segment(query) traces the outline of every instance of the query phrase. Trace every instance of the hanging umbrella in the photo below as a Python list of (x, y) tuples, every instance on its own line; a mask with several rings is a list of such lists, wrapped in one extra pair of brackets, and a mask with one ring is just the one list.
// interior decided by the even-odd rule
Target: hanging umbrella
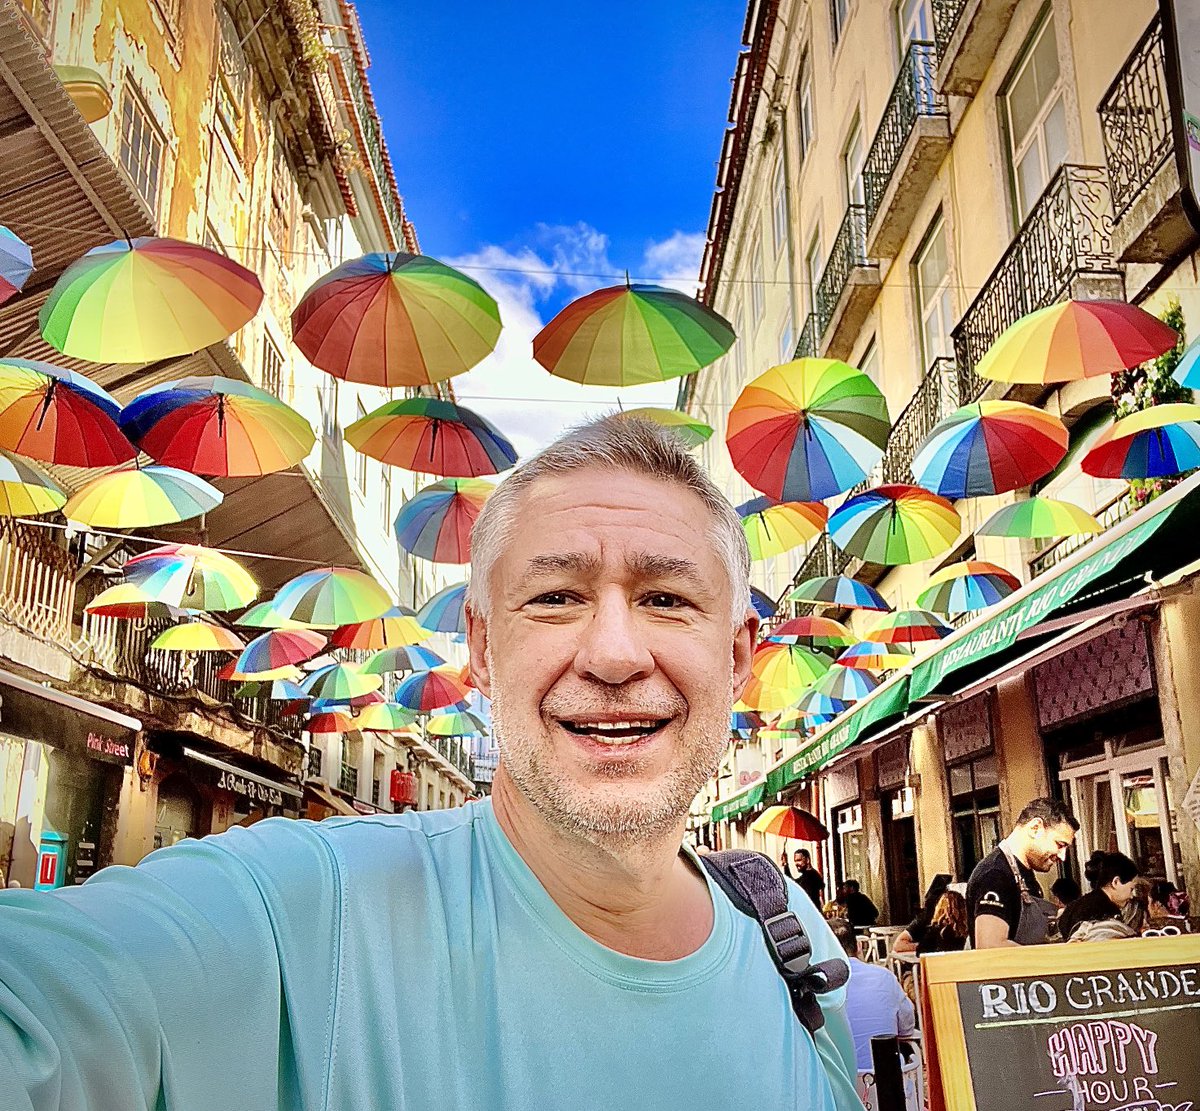
[(359, 419), (345, 429), (344, 439), (358, 451), (384, 463), (415, 471), (447, 477), (469, 478), (498, 473), (514, 465), (517, 458), (515, 449), (491, 423), (471, 410), (437, 398), (413, 397), (387, 403)]
[(64, 505), (66, 496), (53, 481), (32, 464), (16, 455), (0, 450), (0, 517), (19, 517), (38, 516), (56, 511)]
[(764, 726), (764, 719), (758, 711), (751, 709), (740, 701), (735, 704), (731, 714), (730, 729), (735, 732), (749, 732)]
[(236, 660), (231, 660), (217, 671), (217, 678), (227, 681), (275, 681), (286, 680), (290, 682), (298, 682), (301, 676), (300, 669), (292, 664), (259, 672), (243, 672), (238, 670)]
[(215, 250), (171, 238), (138, 237), (95, 247), (63, 272), (38, 316), (43, 337), (49, 344), (66, 355), (99, 363), (145, 363), (192, 353), (225, 339), (245, 325), (256, 313), (264, 295), (257, 277), (243, 266)]
[(120, 404), (104, 390), (81, 374), (40, 361), (0, 357), (0, 448), (45, 462), (78, 467), (105, 467), (132, 461), (138, 452), (121, 431), (118, 423)]
[(174, 523), (203, 515), (221, 503), (223, 496), (219, 490), (198, 477), (183, 471), (157, 466), (113, 471), (88, 483), (69, 498), (62, 509), (66, 519), (96, 528), (127, 529)]
[[(830, 718), (846, 710), (853, 702), (827, 695), (815, 686), (802, 694), (796, 705), (796, 711), (805, 719), (811, 720), (816, 717)], [(837, 679), (836, 672), (843, 669), (834, 666), (822, 679), (821, 683)], [(874, 681), (869, 675), (869, 681)]]
[(832, 619), (818, 616), (805, 616), (789, 620), (767, 632), (762, 639), (771, 643), (797, 644), (814, 649), (827, 649), (844, 647), (855, 643), (856, 637), (845, 625)]
[(1117, 421), (1104, 431), (1081, 462), (1081, 470), (1096, 477), (1134, 479), (1148, 479), (1175, 475), (1200, 467), (1200, 404), (1170, 403), (1135, 412)]
[(927, 588), (917, 596), (918, 605), (931, 611), (953, 615), (982, 610), (1008, 596), (1021, 586), (1020, 580), (1002, 567), (982, 561), (965, 561), (944, 567), (931, 576)]
[(366, 621), (349, 623), (336, 629), (330, 637), (330, 646), (340, 648), (377, 651), (383, 649), (403, 647), (416, 644), (429, 638), (433, 630), (424, 627), (419, 623), (413, 610), (404, 606), (392, 606), (382, 616)]
[(315, 433), (302, 416), (274, 396), (250, 384), (222, 377), (193, 377), (159, 385), (140, 394), (121, 413), (120, 426), (129, 439), (158, 462), (195, 473), (225, 477), (258, 476), (285, 469), (303, 460), (315, 442)]
[(344, 734), (357, 731), (361, 728), (352, 715), (334, 711), (315, 714), (304, 721), (303, 730), (313, 735)]
[(166, 651), (200, 652), (223, 651), (240, 652), (245, 644), (231, 631), (221, 626), (199, 621), (194, 621), (166, 628), (150, 644), (151, 649)]
[[(755, 650), (752, 661), (752, 675), (770, 687), (802, 690), (817, 680), (830, 667), (830, 660), (828, 656), (797, 645), (768, 643)], [(758, 709), (770, 709), (759, 704)]]
[(846, 667), (831, 667), (831, 669), (814, 684), (812, 690), (819, 695), (847, 706), (863, 698), (879, 685), (879, 681), (868, 670)]
[(299, 684), (303, 690), (313, 698), (328, 702), (343, 701), (347, 702), (354, 698), (377, 690), (382, 684), (382, 676), (365, 674), (357, 665), (345, 663), (331, 665), (311, 673)]
[(248, 644), (236, 660), (236, 670), (243, 672), (259, 672), (300, 663), (312, 657), (325, 647), (326, 639), (322, 634), (313, 630), (272, 630), (257, 637)]
[(20, 292), (33, 270), (32, 253), (30, 247), (7, 227), (0, 226), (0, 304), (4, 303)]
[(804, 358), (771, 369), (745, 386), (729, 414), (726, 441), (734, 467), (755, 488), (781, 501), (819, 501), (844, 492), (863, 479), (882, 455), (890, 428), (886, 400), (868, 376), (839, 360)]
[(467, 583), (463, 582), (444, 589), (428, 600), (418, 612), (417, 619), (422, 627), (436, 632), (466, 634), (465, 604)]
[(469, 562), (471, 530), (487, 498), (495, 487), (484, 480), (449, 478), (432, 484), (421, 490), (402, 506), (394, 524), (397, 541), (404, 550), (426, 560), (442, 563), (461, 564)]
[(864, 639), (875, 643), (911, 647), (916, 644), (943, 638), (953, 631), (952, 627), (935, 614), (924, 609), (903, 609), (884, 615), (866, 634)]
[(976, 534), (1016, 538), (1048, 539), (1071, 535), (1100, 533), (1101, 526), (1094, 516), (1079, 507), (1067, 502), (1045, 497), (1031, 497), (1004, 507), (994, 513), (976, 529)]
[(1115, 373), (1160, 356), (1175, 346), (1179, 338), (1174, 330), (1139, 307), (1117, 300), (1076, 300), (1053, 305), (1023, 316), (999, 336), (974, 369), (981, 378), (1014, 383), (1050, 384)]
[(689, 450), (699, 446), (709, 440), (713, 433), (713, 429), (687, 413), (677, 410), (653, 407), (641, 407), (622, 411), (618, 415), (627, 419), (642, 420), (653, 422), (669, 430), (679, 438)]
[(826, 525), (828, 510), (820, 502), (787, 502), (764, 508), (741, 518), (752, 560), (767, 559), (808, 543), (820, 535)]
[(242, 683), (234, 692), (234, 698), (262, 698), (272, 701), (278, 701), (304, 707), (308, 705), (311, 700), (310, 696), (295, 682), (287, 679), (277, 679), (273, 680), (250, 680)]
[(258, 585), (252, 576), (232, 558), (216, 550), (194, 545), (167, 545), (140, 553), (128, 559), (123, 569), (125, 578), (158, 601), (182, 608), (209, 611), (227, 611), (248, 605), (258, 594)]
[(391, 600), (383, 589), (368, 575), (360, 571), (344, 568), (324, 568), (303, 573), (280, 587), (271, 603), (272, 608), (279, 616), (301, 621), (315, 628), (332, 629), (343, 625), (379, 618), (391, 608)]
[(958, 514), (949, 501), (920, 487), (901, 484), (889, 484), (880, 486), (848, 499), (831, 515), (829, 523), (830, 538), (843, 550), (866, 561), (887, 565), (915, 563), (937, 556), (951, 547), (958, 538), (961, 522)]
[(497, 303), (475, 280), (429, 256), (395, 252), (373, 252), (342, 264), (310, 285), (292, 314), (293, 341), (314, 366), (347, 381), (382, 387), (414, 387), (441, 381), (469, 370), (494, 350), (502, 327)]
[(435, 669), (430, 671), (418, 672), (405, 679), (395, 690), (394, 700), (410, 709), (426, 713), (439, 710), (455, 710), (466, 709), (470, 691), (450, 670)]
[(1200, 388), (1200, 339), (1192, 342), (1183, 353), (1172, 374), (1173, 379), (1183, 386), (1194, 389)]
[(1029, 485), (1054, 469), (1064, 456), (1068, 445), (1068, 430), (1059, 418), (1033, 406), (1013, 401), (981, 401), (958, 409), (933, 428), (914, 454), (911, 470), (919, 485), (948, 498), (984, 496), (1007, 492)]
[(663, 381), (697, 371), (726, 353), (736, 338), (728, 322), (693, 297), (671, 288), (630, 283), (598, 290), (569, 303), (533, 339), (533, 357), (555, 376), (587, 385), (626, 386)]
[(884, 598), (872, 587), (848, 576), (836, 575), (810, 578), (801, 583), (788, 594), (788, 600), (802, 601), (821, 606), (886, 612), (891, 608)]
[(384, 702), (365, 707), (358, 716), (359, 723), (362, 729), (374, 732), (399, 733), (408, 731), (417, 717), (416, 713), (394, 702)]
[(834, 666), (872, 671), (892, 670), (902, 668), (911, 663), (913, 659), (912, 654), (896, 646), (875, 643), (868, 641), (862, 641), (849, 646), (834, 659)]
[(103, 590), (85, 605), (85, 611), (95, 616), (126, 620), (149, 619), (162, 619), (179, 620), (196, 612), (159, 601), (136, 584), (129, 582), (122, 582)]
[(437, 736), (455, 736), (459, 737), (482, 734), (488, 732), (488, 725), (483, 719), (468, 711), (437, 715), (430, 718), (426, 726), (427, 733)]
[(301, 629), (309, 627), (306, 623), (283, 617), (275, 612), (270, 601), (263, 601), (251, 607), (240, 617), (236, 619), (235, 624), (246, 627), (272, 629)]
[(751, 829), (757, 832), (770, 834), (787, 839), (799, 840), (809, 842), (820, 842), (829, 838), (829, 831), (814, 815), (801, 808), (788, 805), (776, 805), (767, 808), (751, 825)]
[(775, 686), (765, 682), (757, 676), (751, 675), (742, 693), (741, 701), (752, 709), (762, 712), (770, 712), (784, 709), (792, 705), (802, 690), (802, 686)]
[(382, 649), (374, 653), (366, 662), (363, 667), (364, 672), (370, 674), (382, 674), (406, 671), (428, 670), (445, 665), (446, 661), (430, 649), (413, 645), (406, 645)]
[(774, 600), (762, 590), (752, 587), (750, 591), (750, 605), (760, 618), (769, 618), (775, 616), (778, 608)]

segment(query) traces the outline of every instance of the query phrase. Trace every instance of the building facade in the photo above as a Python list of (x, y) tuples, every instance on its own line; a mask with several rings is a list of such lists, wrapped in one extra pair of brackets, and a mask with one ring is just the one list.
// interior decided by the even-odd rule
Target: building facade
[[(1200, 763), (1188, 669), (1199, 629), (1187, 567), (1199, 553), (1181, 523), (1197, 512), (1190, 479), (1155, 501), (1123, 482), (1090, 478), (1078, 463), (1119, 406), (1140, 405), (1148, 385), (1113, 385), (1107, 376), (1053, 387), (1012, 387), (979, 379), (973, 369), (995, 338), (1021, 315), (1068, 298), (1125, 299), (1200, 335), (1196, 216), (1186, 179), (1187, 136), (1173, 35), (1178, 4), (1081, 0), (770, 0), (750, 3), (710, 221), (701, 297), (731, 320), (740, 338), (729, 355), (682, 387), (681, 404), (719, 430), (744, 383), (788, 357), (842, 358), (866, 372), (886, 395), (894, 428), (870, 482), (912, 482), (912, 452), (938, 421), (963, 404), (1002, 396), (1041, 405), (1068, 424), (1071, 446), (1064, 462), (1032, 490), (956, 503), (964, 525), (957, 545), (938, 560), (892, 568), (863, 564), (822, 539), (756, 569), (757, 582), (793, 616), (788, 588), (815, 575), (845, 573), (873, 582), (895, 608), (913, 607), (930, 574), (946, 563), (978, 558), (1005, 566), (1026, 585), (1011, 599), (919, 653), (919, 662), (814, 735), (737, 741), (692, 816), (697, 836), (781, 851), (747, 826), (768, 802), (791, 799), (823, 816), (831, 837), (820, 849), (827, 880), (857, 879), (894, 922), (904, 922), (935, 873), (965, 877), (1034, 795), (1053, 793), (1072, 801), (1084, 825), (1078, 849), (1120, 848), (1148, 874), (1200, 886), (1200, 843), (1184, 803)], [(1098, 515), (1104, 533), (1038, 544), (975, 534), (994, 510), (1033, 493), (1064, 498)], [(716, 435), (704, 448), (706, 462), (735, 502), (751, 496)], [(873, 615), (836, 613), (861, 634)], [(1008, 628), (986, 624), (1004, 613)]]

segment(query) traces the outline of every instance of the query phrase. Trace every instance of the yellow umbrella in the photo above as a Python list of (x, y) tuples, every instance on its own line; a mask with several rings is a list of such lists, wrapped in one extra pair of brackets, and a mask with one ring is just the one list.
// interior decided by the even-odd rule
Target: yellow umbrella
[(35, 516), (55, 511), (65, 503), (66, 495), (56, 486), (54, 482), (28, 461), (6, 451), (0, 451), (0, 516), (5, 517)]
[(204, 622), (191, 622), (171, 627), (160, 633), (150, 645), (151, 649), (166, 651), (198, 652), (221, 651), (230, 651), (239, 652), (246, 646), (233, 632), (223, 627)]
[(760, 498), (745, 504), (741, 509), (753, 508), (742, 516), (742, 527), (746, 536), (752, 559), (760, 560), (779, 555), (808, 543), (820, 535), (826, 525), (829, 510), (820, 502), (786, 502), (778, 505), (760, 504), (769, 500)]
[(215, 487), (194, 475), (168, 467), (148, 466), (143, 468), (116, 470), (90, 482), (68, 499), (62, 511), (69, 520), (97, 528), (127, 529), (174, 523), (202, 515), (221, 503), (223, 496)]

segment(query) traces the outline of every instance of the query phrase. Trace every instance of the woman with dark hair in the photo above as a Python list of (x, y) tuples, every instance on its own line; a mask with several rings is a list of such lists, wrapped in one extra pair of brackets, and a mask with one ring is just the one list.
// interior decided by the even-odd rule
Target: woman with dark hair
[(928, 930), (939, 901), (953, 878), (948, 874), (940, 873), (935, 875), (924, 897), (922, 908), (903, 932), (898, 935), (894, 944), (894, 953), (916, 953)]
[(1068, 905), (1059, 918), (1059, 933), (1067, 941), (1083, 923), (1121, 918), (1121, 912), (1133, 896), (1134, 884), (1138, 874), (1137, 865), (1123, 853), (1094, 852), (1084, 868), (1084, 873), (1092, 888), (1090, 892)]
[(940, 897), (928, 928), (918, 946), (918, 955), (940, 952), (960, 951), (964, 948), (968, 934), (967, 909), (965, 898), (956, 891), (946, 890)]
[(1156, 929), (1174, 927), (1181, 932), (1189, 932), (1188, 912), (1190, 908), (1187, 896), (1171, 882), (1164, 879), (1151, 883), (1148, 892), (1148, 903), (1147, 926)]

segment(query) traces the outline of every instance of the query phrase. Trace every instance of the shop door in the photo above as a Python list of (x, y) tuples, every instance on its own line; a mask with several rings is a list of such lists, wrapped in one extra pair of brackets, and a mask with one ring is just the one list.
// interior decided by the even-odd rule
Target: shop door
[(161, 784), (159, 788), (154, 840), (154, 848), (159, 848), (175, 844), (186, 837), (197, 837), (199, 800), (189, 781), (183, 776), (172, 776)]
[(915, 916), (920, 898), (916, 840), (911, 791), (906, 789), (894, 793), (885, 801), (884, 818), (884, 840), (888, 863), (886, 878), (890, 920), (897, 925), (909, 922)]

